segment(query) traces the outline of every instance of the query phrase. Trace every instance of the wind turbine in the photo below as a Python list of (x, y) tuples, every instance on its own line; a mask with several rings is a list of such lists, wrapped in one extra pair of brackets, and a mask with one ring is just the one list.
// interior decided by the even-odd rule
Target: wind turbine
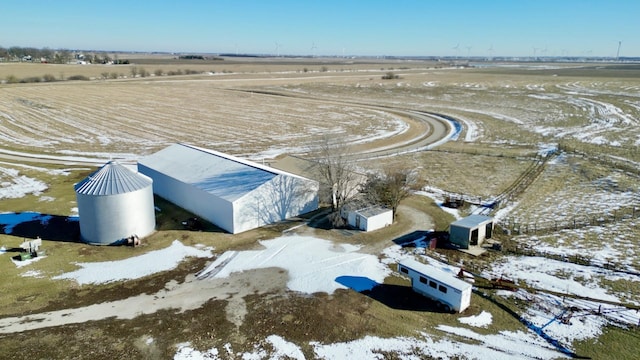
[(275, 47), (276, 57), (277, 57), (281, 56), (279, 54), (279, 50), (281, 46), (282, 45), (277, 42), (275, 42)]
[(548, 50), (546, 46), (545, 47), (545, 48), (541, 50), (541, 53), (543, 57), (545, 57), (547, 53)]
[(620, 41), (619, 40), (618, 45), (616, 56), (616, 61), (620, 60), (619, 59), (619, 55), (622, 41)]
[(316, 42), (312, 42), (311, 50), (312, 52), (312, 57), (316, 57), (316, 52), (315, 54), (317, 47), (315, 43)]
[(457, 43), (456, 46), (455, 46), (451, 49), (455, 50), (456, 54), (456, 57), (458, 57), (459, 53), (459, 45), (461, 44)]
[(472, 47), (468, 45), (467, 47), (466, 45), (467, 53), (467, 58), (471, 57), (470, 56), (470, 51)]
[(489, 58), (492, 59), (493, 59), (493, 55), (494, 51), (493, 44), (491, 44), (490, 48), (487, 50), (489, 54)]

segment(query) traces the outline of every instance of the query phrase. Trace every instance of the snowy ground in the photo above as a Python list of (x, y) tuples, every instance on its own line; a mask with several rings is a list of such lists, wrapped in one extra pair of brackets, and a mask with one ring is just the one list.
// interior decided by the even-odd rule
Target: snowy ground
[[(368, 285), (380, 283), (391, 274), (390, 265), (407, 256), (416, 256), (451, 273), (456, 273), (459, 268), (444, 264), (424, 255), (407, 253), (398, 246), (389, 247), (382, 258), (359, 252), (359, 247), (341, 244), (307, 236), (290, 235), (260, 242), (264, 248), (259, 250), (232, 251), (219, 254), (213, 262), (184, 284), (169, 284), (158, 294), (142, 294), (134, 298), (75, 309), (70, 309), (21, 317), (0, 319), (0, 332), (5, 333), (113, 317), (132, 318), (142, 313), (149, 313), (165, 308), (191, 308), (199, 306), (210, 298), (227, 297), (237, 289), (228, 287), (230, 282), (224, 279), (257, 269), (281, 268), (287, 271), (286, 287), (294, 291), (310, 294), (320, 291), (330, 293), (345, 286), (335, 280), (343, 276), (369, 278)], [(432, 330), (416, 333), (414, 337), (382, 338), (368, 337), (350, 342), (333, 344), (310, 343), (317, 357), (331, 359), (348, 357), (357, 354), (361, 358), (376, 358), (379, 351), (394, 352), (408, 358), (423, 356), (441, 357), (464, 356), (474, 358), (510, 359), (515, 358), (553, 359), (564, 355), (533, 331), (515, 333), (506, 331), (490, 335), (478, 334), (473, 328), (485, 328), (492, 323), (492, 313), (483, 311), (477, 315), (459, 318), (461, 327), (438, 326), (438, 336), (432, 336)], [(79, 263), (79, 270), (56, 276), (53, 280), (69, 279), (81, 284), (97, 284), (143, 277), (155, 272), (170, 270), (186, 256), (210, 257), (212, 250), (185, 246), (175, 240), (170, 247), (136, 257), (115, 262)], [(569, 305), (592, 308), (598, 305), (573, 302), (537, 295), (536, 299), (526, 316), (532, 323), (545, 328), (546, 333), (564, 344), (569, 344), (573, 340), (600, 335), (600, 329), (610, 321), (634, 323), (639, 320), (636, 314), (617, 312), (611, 317), (576, 317), (570, 325), (550, 321)], [(587, 291), (595, 297), (610, 300), (618, 299), (605, 289), (599, 288), (595, 282), (585, 285), (573, 280), (561, 279), (553, 275), (560, 268), (550, 268), (548, 260), (533, 258), (507, 258), (508, 267), (494, 267), (494, 272), (533, 283), (542, 288), (579, 293)], [(274, 335), (257, 344), (253, 352), (235, 354), (244, 359), (288, 356), (298, 359), (303, 358), (300, 348), (286, 339)], [(179, 346), (174, 359), (218, 359), (234, 352), (230, 345), (202, 352), (191, 348), (186, 337), (185, 342)], [(561, 268), (564, 272), (579, 274), (584, 278), (599, 276), (600, 272), (594, 268), (566, 265)], [(522, 296), (530, 300), (534, 295), (509, 293), (504, 296)], [(192, 298), (187, 305), (180, 299), (188, 293)], [(22, 276), (34, 276), (26, 266)], [(204, 296), (194, 296), (195, 292)]]

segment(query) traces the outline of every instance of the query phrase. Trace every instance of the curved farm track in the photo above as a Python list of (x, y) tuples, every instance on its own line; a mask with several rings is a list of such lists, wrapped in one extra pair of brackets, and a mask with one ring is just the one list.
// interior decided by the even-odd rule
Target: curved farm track
[(451, 117), (439, 114), (423, 112), (412, 110), (373, 105), (365, 103), (349, 101), (338, 101), (334, 99), (324, 99), (304, 96), (294, 93), (257, 90), (237, 90), (242, 92), (257, 93), (268, 96), (280, 96), (305, 99), (338, 105), (360, 106), (365, 108), (378, 110), (394, 114), (403, 118), (408, 126), (407, 130), (401, 134), (361, 144), (352, 144), (350, 149), (355, 160), (359, 160), (389, 156), (419, 150), (438, 143), (444, 140), (450, 132), (451, 128), (450, 122), (446, 120)]

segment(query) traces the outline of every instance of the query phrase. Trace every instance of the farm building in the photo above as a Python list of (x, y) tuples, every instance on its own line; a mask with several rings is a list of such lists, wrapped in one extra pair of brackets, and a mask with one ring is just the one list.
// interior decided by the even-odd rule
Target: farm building
[(492, 237), (494, 220), (491, 217), (479, 215), (471, 215), (456, 221), (450, 224), (449, 235), (450, 242), (457, 245), (463, 249), (467, 249), (471, 246), (480, 246), (484, 240)]
[(87, 243), (105, 245), (117, 244), (123, 242), (128, 238), (147, 236), (155, 230), (155, 212), (152, 185), (152, 180), (148, 177), (134, 171), (116, 162), (110, 162), (74, 186), (78, 205), (80, 229), (82, 240)]
[(346, 210), (346, 214), (343, 215), (349, 226), (356, 228), (363, 231), (371, 231), (379, 229), (392, 224), (393, 222), (393, 210), (378, 206), (372, 206), (356, 210)]
[(222, 153), (183, 144), (174, 144), (137, 162), (139, 171), (153, 179), (153, 192), (160, 196), (212, 223), (226, 231), (235, 234), (312, 211), (318, 209), (318, 182)]

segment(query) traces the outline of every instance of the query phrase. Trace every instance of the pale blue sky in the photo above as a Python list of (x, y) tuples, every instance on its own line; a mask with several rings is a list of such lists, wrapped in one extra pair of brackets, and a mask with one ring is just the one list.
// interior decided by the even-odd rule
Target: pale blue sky
[(503, 55), (518, 56), (558, 56), (562, 55), (615, 56), (621, 40), (620, 56), (640, 56), (640, 0), (388, 0), (324, 0), (320, 1), (250, 0), (189, 0), (181, 1), (159, 0), (97, 0), (2, 0), (0, 8), (0, 46), (46, 47), (50, 48), (141, 51), (274, 54), (286, 55), (345, 55), (444, 56), (448, 55), (471, 56)]

